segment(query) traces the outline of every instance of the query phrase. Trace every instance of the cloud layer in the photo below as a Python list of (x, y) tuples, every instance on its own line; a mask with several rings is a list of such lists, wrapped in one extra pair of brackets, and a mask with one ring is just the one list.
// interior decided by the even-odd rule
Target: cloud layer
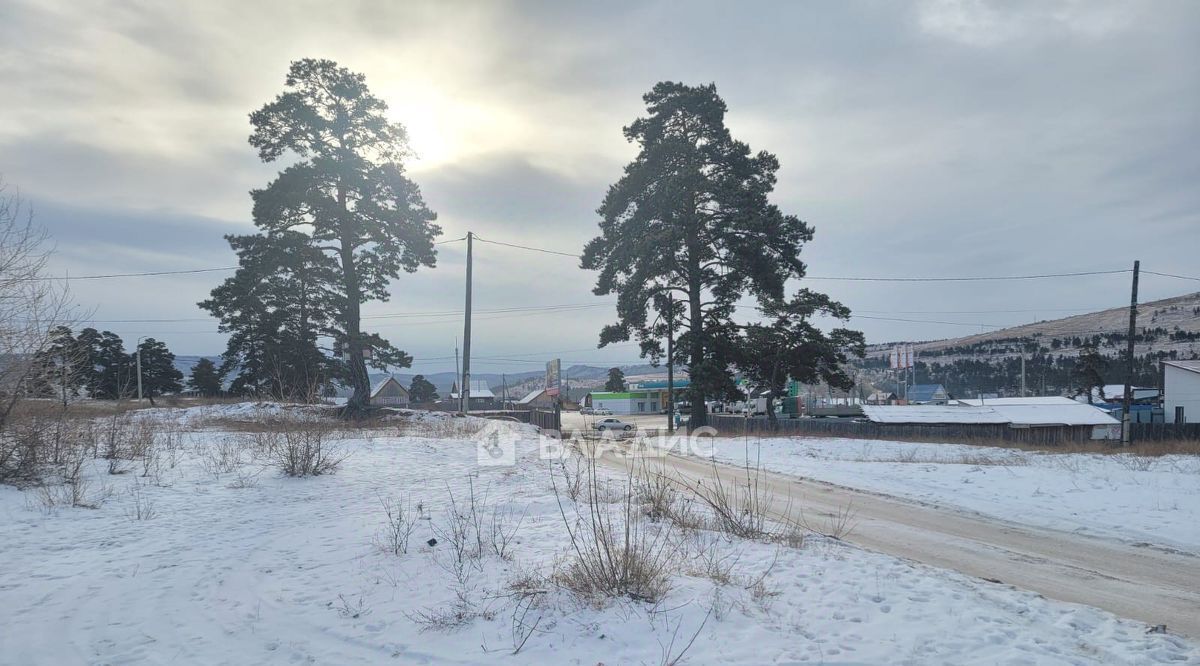
[[(1000, 274), (1125, 268), (1137, 257), (1155, 270), (1193, 274), (1200, 237), (1200, 41), (1200, 5), (1188, 2), (688, 3), (162, 3), (17, 1), (0, 8), (0, 172), (30, 200), (57, 240), (56, 271), (75, 274), (232, 265), (220, 235), (249, 229), (249, 190), (268, 182), (277, 166), (259, 164), (247, 142), (247, 114), (278, 93), (290, 59), (326, 56), (362, 73), (412, 135), (412, 172), (450, 239), (472, 230), (485, 238), (576, 251), (596, 231), (595, 207), (634, 153), (619, 131), (642, 111), (640, 96), (658, 80), (715, 81), (729, 106), (734, 135), (781, 158), (777, 203), (818, 228), (806, 257), (813, 275), (917, 275)], [(944, 337), (977, 331), (979, 326), (1061, 316), (1068, 309), (1116, 306), (1128, 298), (1123, 277), (1036, 283), (920, 285), (819, 283), (862, 315), (960, 322), (964, 325), (855, 320), (872, 340)], [(476, 307), (495, 309), (547, 304), (604, 303), (590, 294), (593, 278), (570, 259), (481, 244), (476, 247)], [(477, 354), (499, 359), (562, 350), (579, 361), (634, 361), (633, 348), (594, 351), (598, 328), (612, 318), (612, 309), (598, 307), (574, 312), (482, 318), (475, 325)], [(202, 318), (195, 305), (220, 278), (205, 275), (75, 285), (75, 293), (98, 320)], [(371, 306), (374, 314), (440, 312), (461, 307), (462, 244), (443, 245), (438, 268), (398, 280), (390, 303)], [(418, 356), (419, 370), (446, 370), (462, 322), (433, 315), (389, 319), (381, 331)], [(224, 347), (212, 321), (106, 324), (124, 335), (150, 330), (181, 353), (214, 353)], [(1178, 294), (1195, 285), (1157, 278), (1143, 282), (1147, 298)], [(519, 369), (535, 365), (495, 360), (486, 370)]]

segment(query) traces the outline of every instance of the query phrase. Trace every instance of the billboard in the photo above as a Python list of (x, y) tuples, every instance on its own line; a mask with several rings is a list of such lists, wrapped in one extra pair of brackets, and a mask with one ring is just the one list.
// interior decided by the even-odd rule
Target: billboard
[(561, 359), (554, 359), (546, 364), (545, 387), (548, 395), (554, 396), (558, 396), (560, 392), (561, 382)]
[(889, 355), (889, 369), (904, 369), (913, 368), (915, 364), (915, 351), (911, 345), (901, 345), (892, 348)]

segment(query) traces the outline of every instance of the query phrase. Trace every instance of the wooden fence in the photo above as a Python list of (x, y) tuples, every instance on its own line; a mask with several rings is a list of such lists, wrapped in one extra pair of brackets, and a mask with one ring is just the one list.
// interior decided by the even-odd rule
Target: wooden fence
[(1132, 423), (1130, 433), (1132, 441), (1193, 440), (1200, 440), (1200, 423), (1188, 423), (1184, 424), (1168, 423)]
[(709, 415), (709, 422), (720, 434), (729, 435), (752, 434), (809, 435), (869, 439), (899, 439), (938, 442), (961, 442), (1002, 441), (1033, 445), (1053, 446), (1072, 443), (1084, 443), (1092, 441), (1092, 426), (1053, 426), (1030, 428), (1013, 428), (1003, 424), (950, 424), (944, 425), (884, 424), (858, 420), (818, 418), (778, 419), (773, 425), (767, 417), (750, 417)]
[(561, 430), (561, 411), (557, 409), (520, 409), (498, 410), (485, 410), (471, 411), (470, 416), (485, 418), (497, 417), (514, 419), (520, 422), (534, 425), (544, 430)]

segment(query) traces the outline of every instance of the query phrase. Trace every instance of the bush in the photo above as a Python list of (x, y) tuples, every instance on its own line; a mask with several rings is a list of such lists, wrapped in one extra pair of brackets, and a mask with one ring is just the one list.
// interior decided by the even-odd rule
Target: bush
[(273, 465), (287, 476), (294, 477), (316, 476), (333, 473), (347, 456), (334, 442), (335, 430), (331, 424), (315, 419), (296, 419), (279, 423), (278, 429), (269, 437), (266, 445), (268, 458)]
[(568, 532), (573, 553), (564, 570), (557, 575), (558, 584), (576, 594), (595, 597), (623, 597), (653, 603), (660, 601), (669, 590), (673, 563), (676, 550), (670, 539), (670, 527), (665, 525), (656, 530), (646, 522), (635, 492), (632, 473), (627, 477), (613, 505), (603, 500), (612, 490), (602, 486), (597, 478), (595, 458), (587, 457), (583, 484), (586, 513), (581, 513), (578, 504), (573, 504), (571, 516), (566, 510), (556, 482), (555, 490), (561, 515)]
[(697, 484), (694, 489), (696, 496), (711, 509), (718, 528), (732, 535), (743, 538), (760, 538), (767, 535), (767, 517), (769, 502), (767, 490), (761, 483), (761, 469), (747, 465), (743, 470), (744, 476), (731, 482), (722, 481), (720, 473), (714, 462), (713, 474), (708, 484)]

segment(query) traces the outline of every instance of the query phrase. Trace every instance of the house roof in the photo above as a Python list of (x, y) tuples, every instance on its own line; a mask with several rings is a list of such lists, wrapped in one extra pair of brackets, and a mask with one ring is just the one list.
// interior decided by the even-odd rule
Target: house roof
[(1100, 408), (1082, 403), (1072, 404), (1018, 404), (991, 406), (995, 411), (1005, 417), (1014, 425), (1044, 426), (1051, 425), (1080, 426), (1085, 425), (1107, 425), (1118, 424), (1119, 421)]
[(869, 420), (880, 423), (902, 424), (906, 423), (921, 424), (971, 423), (976, 424), (1006, 424), (1007, 420), (990, 407), (975, 407), (959, 405), (863, 405), (862, 410)]
[(964, 405), (977, 406), (1051, 405), (1069, 405), (1080, 404), (1071, 398), (1059, 396), (1037, 396), (1035, 397), (1015, 397), (972, 399), (958, 399), (957, 402)]
[(530, 392), (521, 399), (516, 402), (519, 404), (528, 404), (543, 394), (548, 390), (543, 388), (541, 389), (536, 389)]
[(1006, 424), (1020, 426), (1039, 426), (1062, 425), (1073, 426), (1118, 424), (1118, 421), (1097, 407), (1068, 400), (1067, 402), (1006, 404), (977, 406), (964, 404), (942, 405), (914, 405), (902, 406), (866, 405), (862, 408), (865, 415), (873, 422), (899, 424)]
[(371, 397), (375, 397), (390, 383), (395, 383), (407, 395), (409, 390), (405, 387), (397, 380), (393, 377), (389, 376), (376, 384), (371, 391)]
[[(470, 385), (469, 397), (474, 398), (495, 398), (494, 394), (489, 387), (486, 380), (471, 380)], [(454, 399), (458, 398), (457, 383), (452, 389), (451, 398)]]
[(935, 399), (935, 394), (939, 392), (945, 393), (944, 387), (940, 384), (914, 384), (908, 388), (907, 397), (908, 401), (929, 401)]
[(1182, 361), (1163, 361), (1164, 365), (1168, 365), (1174, 367), (1193, 372), (1200, 373), (1200, 360), (1186, 360)]
[[(1091, 388), (1093, 402), (1100, 403), (1112, 403), (1124, 401), (1124, 384), (1112, 384), (1097, 388)], [(1132, 386), (1131, 390), (1133, 399), (1136, 400), (1156, 398), (1159, 394), (1159, 389), (1151, 387), (1142, 387)], [(1076, 401), (1087, 403), (1086, 393), (1075, 397)]]

